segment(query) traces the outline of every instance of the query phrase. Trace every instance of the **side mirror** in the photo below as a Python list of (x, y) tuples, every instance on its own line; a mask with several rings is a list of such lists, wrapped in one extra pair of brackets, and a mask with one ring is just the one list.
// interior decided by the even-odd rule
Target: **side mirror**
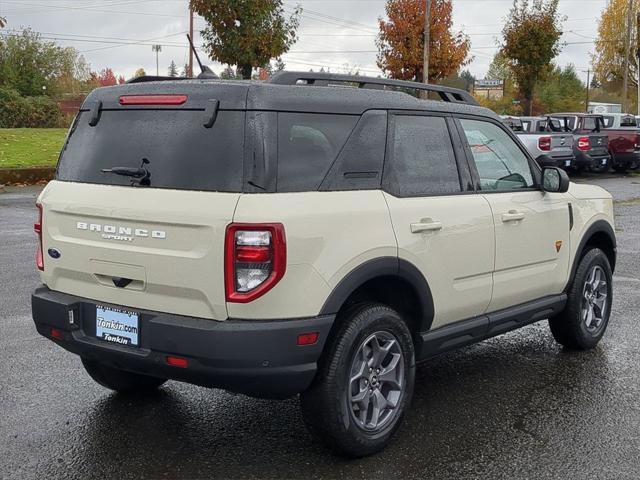
[(556, 167), (544, 167), (542, 173), (542, 187), (545, 192), (560, 193), (564, 193), (568, 191), (570, 182), (568, 175), (564, 170)]

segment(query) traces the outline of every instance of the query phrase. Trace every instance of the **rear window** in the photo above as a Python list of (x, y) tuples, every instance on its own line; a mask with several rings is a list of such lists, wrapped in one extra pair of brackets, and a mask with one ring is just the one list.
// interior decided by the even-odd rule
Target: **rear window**
[(583, 130), (594, 131), (592, 132), (598, 131), (602, 122), (598, 117), (585, 117), (583, 120), (583, 127), (582, 125)]
[(150, 173), (150, 187), (155, 188), (232, 192), (242, 191), (244, 121), (245, 113), (241, 111), (220, 111), (212, 128), (204, 128), (203, 123), (204, 111), (198, 110), (103, 110), (97, 125), (93, 128), (89, 124), (90, 112), (81, 112), (61, 156), (58, 167), (57, 180), (112, 185), (131, 185), (132, 177), (100, 172), (104, 169), (122, 167), (137, 168), (141, 166), (143, 157), (150, 161), (146, 167)]

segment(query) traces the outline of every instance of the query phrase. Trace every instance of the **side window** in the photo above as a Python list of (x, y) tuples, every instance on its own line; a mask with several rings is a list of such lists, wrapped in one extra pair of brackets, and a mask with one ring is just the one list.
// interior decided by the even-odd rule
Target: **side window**
[(450, 194), (461, 192), (461, 186), (454, 152), (445, 118), (439, 117), (396, 115), (394, 121), (394, 139), (392, 147), (392, 156), (385, 169), (385, 181), (391, 193), (402, 197)]
[(360, 116), (346, 115), (316, 114), (298, 113), (278, 113), (278, 157), (277, 192), (286, 192), (316, 191), (351, 133)]
[(622, 117), (620, 126), (623, 127), (637, 127), (637, 123), (636, 118), (631, 116), (626, 116), (628, 117)]
[(530, 165), (526, 156), (510, 136), (499, 127), (489, 122), (461, 119), (462, 126), (480, 178), (480, 189), (486, 191), (500, 191), (532, 188), (535, 184)]

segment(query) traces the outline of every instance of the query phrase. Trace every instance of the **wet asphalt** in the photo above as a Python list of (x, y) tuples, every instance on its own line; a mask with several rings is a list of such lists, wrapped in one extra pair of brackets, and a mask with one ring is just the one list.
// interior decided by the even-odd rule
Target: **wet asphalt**
[(615, 195), (619, 258), (615, 276), (614, 301), (611, 323), (604, 339), (595, 351), (579, 353), (565, 351), (555, 343), (545, 322), (436, 358), (418, 368), (413, 405), (403, 427), (385, 452), (367, 459), (349, 460), (337, 457), (312, 440), (302, 424), (297, 398), (282, 402), (263, 401), (174, 382), (167, 383), (156, 395), (142, 398), (121, 397), (98, 386), (85, 373), (78, 358), (36, 334), (30, 315), (29, 293), (39, 284), (33, 261), (35, 238), (32, 230), (36, 189), (13, 189), (0, 194), (0, 479), (45, 478), (91, 479), (96, 478), (269, 478), (600, 479), (640, 479), (640, 176), (579, 178), (602, 185)]

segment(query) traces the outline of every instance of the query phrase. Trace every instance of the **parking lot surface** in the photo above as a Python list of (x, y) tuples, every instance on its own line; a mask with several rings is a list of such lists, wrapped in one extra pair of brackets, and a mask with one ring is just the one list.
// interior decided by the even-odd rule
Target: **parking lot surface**
[(157, 394), (143, 398), (127, 398), (112, 393), (95, 384), (83, 370), (79, 359), (36, 334), (30, 315), (30, 293), (39, 283), (33, 260), (36, 242), (33, 232), (35, 188), (11, 189), (0, 194), (0, 442), (0, 478), (121, 478), (417, 478), (452, 479), (475, 478), (510, 479), (640, 479), (640, 176), (607, 176), (576, 179), (605, 186), (615, 197), (619, 258), (614, 281), (614, 304), (608, 333), (597, 349), (584, 353), (567, 352), (555, 343), (545, 322), (434, 359), (418, 368), (414, 401), (405, 423), (388, 450), (374, 457), (354, 461), (338, 458), (310, 439), (302, 423), (297, 398), (282, 402), (263, 401), (174, 382), (167, 383)]

